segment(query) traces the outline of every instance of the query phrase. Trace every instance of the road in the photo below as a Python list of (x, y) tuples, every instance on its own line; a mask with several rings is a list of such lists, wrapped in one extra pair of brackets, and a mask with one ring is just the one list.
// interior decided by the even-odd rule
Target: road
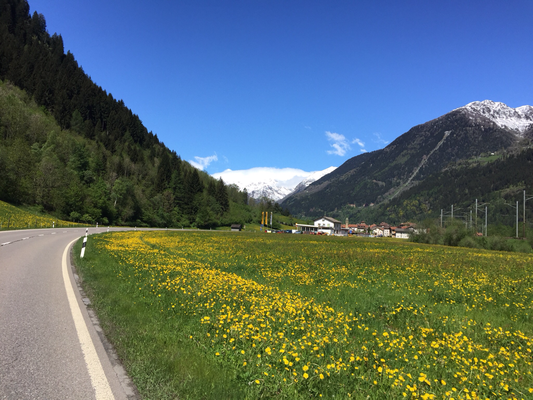
[[(85, 235), (85, 228), (59, 228), (49, 229), (0, 232), (0, 399), (137, 399), (136, 391), (102, 335), (92, 311), (87, 309), (77, 285), (70, 263), (69, 251), (76, 239)], [(106, 228), (102, 229), (90, 228), (88, 250), (90, 246), (90, 233), (105, 232)]]

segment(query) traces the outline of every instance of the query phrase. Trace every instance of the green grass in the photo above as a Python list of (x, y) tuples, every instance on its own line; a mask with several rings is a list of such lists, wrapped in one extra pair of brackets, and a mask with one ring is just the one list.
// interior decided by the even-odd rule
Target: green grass
[(204, 344), (190, 340), (191, 318), (171, 319), (163, 313), (154, 312), (154, 300), (132, 291), (130, 285), (116, 276), (112, 267), (116, 265), (116, 260), (104, 251), (99, 250), (92, 245), (94, 237), (90, 235), (84, 259), (80, 259), (82, 239), (74, 247), (74, 258), (82, 273), (82, 286), (91, 300), (91, 305), (97, 313), (106, 335), (115, 348), (128, 373), (141, 392), (144, 399), (201, 399), (244, 398), (239, 390), (232, 385), (235, 372), (222, 370), (213, 357), (206, 356)]
[(415, 244), (394, 240), (212, 232), (131, 232), (90, 236), (85, 259), (75, 259), (85, 288), (106, 332), (143, 397), (153, 399), (179, 398), (201, 399), (206, 398), (250, 399), (265, 398), (358, 398), (362, 399), (435, 398), (528, 398), (533, 392), (532, 362), (533, 334), (533, 257), (529, 255)]
[(67, 221), (60, 220), (56, 218), (39, 212), (34, 208), (31, 207), (19, 208), (0, 200), (0, 230), (15, 229), (44, 228), (60, 227), (79, 226), (85, 226)]

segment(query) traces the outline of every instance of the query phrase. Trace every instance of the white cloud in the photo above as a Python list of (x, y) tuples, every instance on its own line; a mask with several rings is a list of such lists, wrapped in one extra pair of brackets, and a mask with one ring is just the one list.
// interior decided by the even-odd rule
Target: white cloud
[(360, 146), (360, 149), (361, 153), (364, 153), (368, 151), (364, 148), (365, 146), (364, 142), (363, 142), (359, 139), (357, 138), (352, 141), (352, 144), (356, 144)]
[(352, 141), (352, 144), (356, 144), (363, 148), (365, 147), (365, 144), (359, 139), (357, 138)]
[(212, 162), (217, 161), (218, 161), (218, 157), (215, 153), (214, 155), (206, 157), (203, 157), (195, 156), (195, 161), (190, 160), (189, 163), (196, 168), (200, 170), (203, 170), (209, 166)]
[(335, 150), (328, 150), (327, 153), (329, 154), (333, 154), (341, 156), (345, 155), (347, 151), (351, 149), (350, 145), (344, 135), (327, 131), (326, 132), (327, 139), (331, 142), (330, 146)]
[(373, 142), (375, 142), (386, 145), (390, 142), (383, 139), (382, 139), (380, 134), (376, 132), (372, 134), (378, 139)]

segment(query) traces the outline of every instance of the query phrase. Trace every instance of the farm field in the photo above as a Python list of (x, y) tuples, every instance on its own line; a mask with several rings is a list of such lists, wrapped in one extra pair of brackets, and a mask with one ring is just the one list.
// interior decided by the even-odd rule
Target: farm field
[(533, 257), (529, 255), (414, 244), (392, 240), (212, 232), (158, 232), (124, 232), (90, 236), (84, 260), (75, 259), (85, 287), (105, 331), (144, 398), (251, 398), (333, 398), (384, 399), (414, 398), (425, 399), (533, 399), (532, 353)]
[(36, 215), (18, 208), (2, 201), (0, 201), (0, 230), (13, 229), (36, 228), (50, 228), (54, 225), (56, 227), (79, 226), (81, 225), (67, 221), (63, 221), (53, 217)]

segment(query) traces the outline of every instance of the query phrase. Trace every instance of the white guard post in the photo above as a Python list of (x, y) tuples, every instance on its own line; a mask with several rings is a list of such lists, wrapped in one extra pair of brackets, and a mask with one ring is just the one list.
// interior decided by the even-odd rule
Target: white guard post
[(88, 232), (88, 228), (86, 228), (86, 234), (83, 241), (81, 253), (80, 257), (83, 258), (84, 258), (85, 251), (87, 239)]

